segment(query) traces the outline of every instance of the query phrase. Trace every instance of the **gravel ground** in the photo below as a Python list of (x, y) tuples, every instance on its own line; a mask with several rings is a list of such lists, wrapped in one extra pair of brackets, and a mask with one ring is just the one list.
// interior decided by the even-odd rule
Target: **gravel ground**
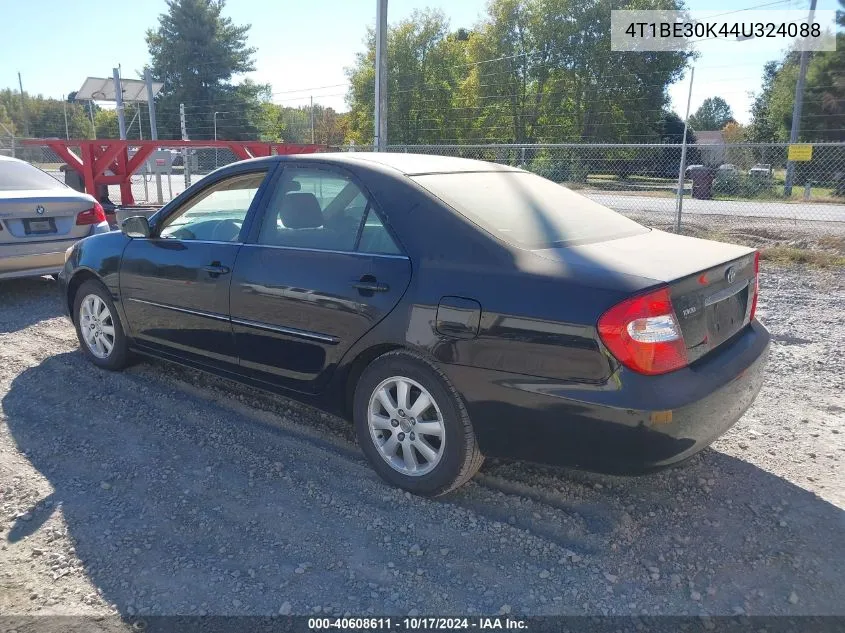
[(0, 283), (0, 614), (156, 615), (161, 614), (603, 614), (845, 614), (845, 423), (845, 281), (841, 272), (768, 267), (762, 277), (761, 315), (775, 336), (767, 381), (755, 405), (723, 439), (681, 467), (638, 478), (610, 477), (522, 463), (489, 462), (471, 484), (439, 501), (416, 498), (384, 485), (367, 466), (346, 423), (287, 401), (181, 368), (143, 361), (120, 375), (97, 370), (84, 360), (49, 278)]

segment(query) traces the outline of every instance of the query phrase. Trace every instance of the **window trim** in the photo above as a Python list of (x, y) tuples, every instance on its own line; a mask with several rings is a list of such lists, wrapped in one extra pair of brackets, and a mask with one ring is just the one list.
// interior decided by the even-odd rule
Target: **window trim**
[[(243, 242), (244, 246), (257, 246), (281, 249), (301, 250), (317, 252), (341, 254), (356, 254), (360, 255), (410, 259), (407, 254), (407, 250), (399, 239), (371, 192), (357, 175), (348, 169), (330, 163), (313, 161), (280, 161), (277, 170), (267, 182), (267, 192), (268, 200), (258, 211)], [(367, 199), (367, 205), (361, 220), (353, 247), (356, 250), (350, 251), (263, 244), (258, 243), (259, 233), (269, 207), (270, 197), (280, 183), (287, 169), (309, 169), (337, 174), (348, 179), (357, 186)], [(357, 250), (360, 245), (360, 239), (369, 209), (372, 209), (400, 252), (399, 254), (388, 254), (368, 253)]]
[(366, 221), (372, 206), (369, 196), (367, 196), (367, 203), (365, 206), (363, 214), (356, 233), (355, 239), (353, 243), (353, 250), (359, 253), (361, 239)]
[(410, 260), (409, 256), (405, 254), (372, 253), (359, 251), (350, 251), (291, 246), (250, 243), (243, 243), (242, 247), (251, 247), (285, 250), (324, 253), (350, 255), (365, 257), (374, 257), (392, 259)]
[[(155, 240), (179, 241), (179, 238), (161, 237), (160, 233), (166, 226), (167, 221), (187, 205), (203, 194), (209, 189), (229, 179), (253, 174), (264, 173), (264, 178), (258, 188), (246, 213), (238, 238), (233, 241), (201, 240), (183, 240), (188, 242), (201, 243), (243, 244), (245, 240), (245, 229), (250, 232), (252, 219), (263, 203), (268, 184), (277, 167), (271, 164), (264, 164), (259, 166), (251, 165), (221, 174), (212, 180), (206, 181), (208, 177), (202, 179), (186, 191), (189, 195), (187, 199), (172, 207), (168, 204), (155, 214), (152, 224), (151, 236), (147, 239)], [(191, 191), (192, 187), (197, 187), (196, 191)], [(177, 202), (178, 197), (172, 201)]]

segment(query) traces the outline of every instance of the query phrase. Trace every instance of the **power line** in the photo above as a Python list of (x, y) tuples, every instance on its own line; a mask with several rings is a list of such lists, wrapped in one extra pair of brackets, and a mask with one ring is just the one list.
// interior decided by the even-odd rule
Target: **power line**
[(721, 13), (710, 16), (708, 18), (720, 17), (725, 15), (729, 15), (773, 6), (783, 4), (791, 4), (796, 0), (776, 0), (776, 1), (735, 10)]

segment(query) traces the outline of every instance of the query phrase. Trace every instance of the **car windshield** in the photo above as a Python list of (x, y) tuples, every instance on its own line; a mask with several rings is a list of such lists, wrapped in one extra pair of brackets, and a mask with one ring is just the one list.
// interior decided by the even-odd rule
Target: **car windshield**
[(66, 186), (48, 174), (27, 163), (14, 160), (0, 160), (0, 191), (29, 190), (62, 189)]
[(503, 241), (522, 248), (538, 249), (607, 240), (647, 232), (645, 227), (556, 183), (527, 172), (478, 172), (474, 173), (450, 173), (415, 176), (414, 180), (462, 215)]

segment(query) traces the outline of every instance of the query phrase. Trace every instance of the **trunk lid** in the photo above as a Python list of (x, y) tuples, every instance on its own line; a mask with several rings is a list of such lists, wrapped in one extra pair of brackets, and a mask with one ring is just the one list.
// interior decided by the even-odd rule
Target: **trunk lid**
[(668, 286), (673, 307), (682, 332), (690, 364), (729, 339), (749, 322), (755, 286), (755, 250), (747, 247), (678, 235), (653, 229), (648, 233), (612, 240), (568, 247), (534, 251), (540, 256), (569, 263), (574, 263), (653, 280), (657, 284), (664, 283)]
[(690, 364), (729, 339), (750, 322), (751, 308), (756, 285), (754, 257), (753, 253), (708, 268), (699, 273), (671, 282), (669, 286), (671, 299), (684, 339)]
[(91, 230), (91, 225), (76, 225), (77, 214), (92, 208), (96, 201), (90, 196), (67, 188), (53, 190), (22, 190), (0, 191), (0, 244), (19, 244), (32, 242), (81, 238), (87, 236)]

